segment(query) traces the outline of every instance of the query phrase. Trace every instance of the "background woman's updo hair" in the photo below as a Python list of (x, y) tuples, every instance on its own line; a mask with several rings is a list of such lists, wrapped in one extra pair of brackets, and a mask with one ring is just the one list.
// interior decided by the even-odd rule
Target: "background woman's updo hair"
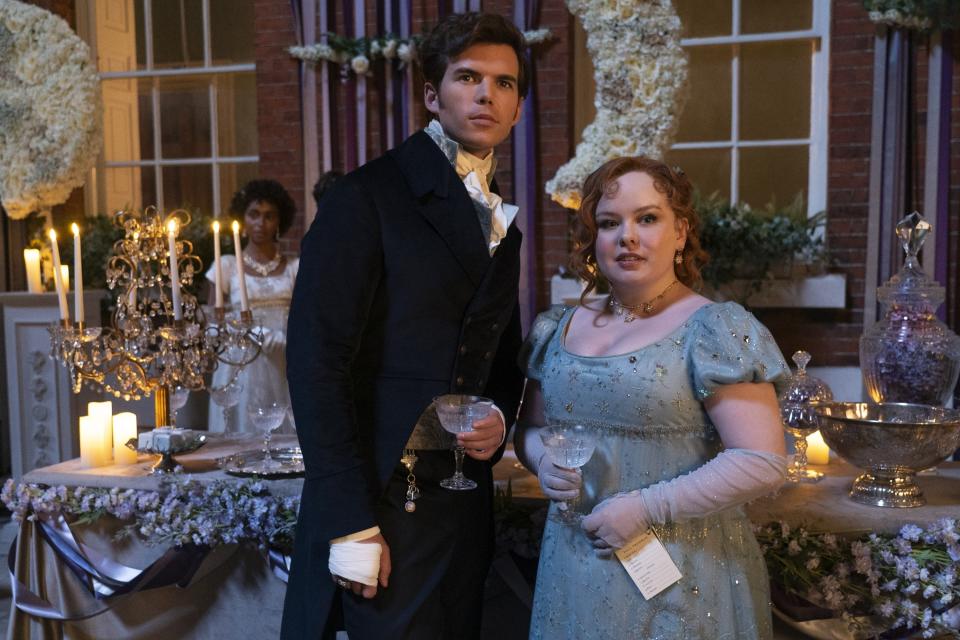
[(277, 208), (279, 215), (279, 226), (278, 231), (281, 236), (292, 226), (296, 210), (296, 206), (292, 198), (284, 187), (278, 181), (267, 179), (258, 179), (249, 182), (234, 194), (230, 204), (230, 213), (242, 217), (251, 203), (257, 201), (263, 201), (272, 204)]
[(687, 239), (683, 251), (681, 264), (674, 265), (677, 279), (685, 285), (698, 291), (702, 284), (700, 269), (710, 258), (702, 248), (699, 239), (700, 219), (693, 206), (693, 187), (684, 173), (659, 161), (644, 157), (625, 157), (609, 160), (592, 173), (584, 183), (581, 205), (574, 220), (573, 231), (573, 250), (569, 263), (570, 270), (586, 282), (584, 296), (597, 289), (604, 279), (598, 267), (596, 257), (596, 241), (597, 235), (596, 210), (600, 200), (610, 187), (619, 177), (632, 172), (643, 172), (651, 177), (658, 192), (663, 194), (678, 220), (685, 220), (687, 224)]

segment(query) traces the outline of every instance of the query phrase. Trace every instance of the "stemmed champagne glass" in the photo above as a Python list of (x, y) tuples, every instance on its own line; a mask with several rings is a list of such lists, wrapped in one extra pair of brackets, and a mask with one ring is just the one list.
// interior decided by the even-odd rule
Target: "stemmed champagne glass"
[[(596, 434), (594, 430), (582, 425), (564, 425), (546, 426), (541, 429), (539, 434), (547, 455), (554, 465), (562, 468), (575, 470), (585, 465), (593, 455), (596, 445)], [(548, 516), (550, 520), (567, 525), (578, 524), (582, 516), (575, 509), (576, 504), (579, 500), (579, 496), (576, 498), (560, 502), (557, 510)]]
[[(493, 401), (487, 398), (472, 395), (454, 394), (445, 394), (434, 399), (434, 404), (441, 424), (445, 430), (453, 434), (473, 431), (473, 422), (488, 415), (493, 408)], [(462, 472), (462, 466), (465, 448), (457, 443), (454, 448), (455, 460), (455, 472), (452, 477), (444, 479), (439, 483), (441, 487), (452, 490), (470, 490), (477, 488), (477, 483), (470, 479), (466, 478)]]
[(270, 448), (270, 443), (273, 431), (281, 426), (286, 416), (287, 410), (287, 404), (279, 401), (254, 401), (248, 407), (248, 415), (255, 428), (263, 433), (263, 458), (256, 470), (261, 473), (269, 473), (278, 469), (283, 463), (273, 460)]
[(171, 388), (169, 395), (169, 404), (171, 412), (171, 426), (176, 427), (178, 411), (184, 407), (188, 399), (190, 391), (189, 389), (179, 385)]
[(235, 380), (230, 383), (220, 388), (212, 388), (210, 391), (212, 399), (217, 406), (221, 407), (223, 415), (224, 425), (224, 433), (230, 433), (229, 422), (229, 410), (240, 402), (241, 394), (243, 390), (243, 385)]

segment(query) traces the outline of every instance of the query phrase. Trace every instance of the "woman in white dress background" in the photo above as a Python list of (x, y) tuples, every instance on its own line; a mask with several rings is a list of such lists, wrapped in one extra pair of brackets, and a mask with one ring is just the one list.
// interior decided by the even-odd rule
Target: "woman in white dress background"
[[(285, 355), (287, 317), (299, 262), (298, 258), (288, 258), (280, 252), (279, 239), (292, 225), (296, 208), (292, 198), (281, 184), (272, 180), (252, 180), (234, 194), (230, 206), (231, 216), (242, 220), (245, 243), (243, 253), (244, 270), (249, 303), (256, 324), (262, 327), (264, 337), (261, 355), (238, 373), (234, 367), (222, 363), (213, 373), (213, 388), (221, 388), (236, 377), (235, 383), (243, 387), (240, 403), (228, 410), (228, 424), (224, 424), (224, 411), (211, 400), (208, 427), (210, 432), (254, 432), (246, 410), (247, 401), (256, 395), (260, 398), (289, 404)], [(220, 257), (227, 314), (238, 312), (240, 307), (238, 266), (235, 256), (226, 252)], [(205, 276), (212, 283), (215, 279), (213, 264)], [(209, 301), (213, 304), (212, 285)]]

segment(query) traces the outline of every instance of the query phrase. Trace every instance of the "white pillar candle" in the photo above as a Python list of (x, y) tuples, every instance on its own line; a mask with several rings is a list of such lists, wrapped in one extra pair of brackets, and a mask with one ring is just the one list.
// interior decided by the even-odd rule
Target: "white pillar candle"
[(105, 466), (110, 463), (109, 449), (104, 446), (103, 433), (103, 421), (97, 416), (88, 416), (79, 417), (79, 435), (81, 464), (88, 468)]
[(169, 263), (171, 286), (171, 299), (175, 321), (179, 321), (183, 319), (180, 285), (178, 267), (178, 260), (176, 246), (177, 224), (176, 220), (169, 220), (168, 227)]
[(129, 412), (123, 412), (114, 415), (112, 423), (113, 451), (114, 460), (115, 464), (122, 465), (135, 464), (137, 461), (137, 452), (125, 445), (131, 439), (137, 440), (137, 419), (136, 414)]
[(92, 402), (88, 403), (88, 416), (94, 419), (100, 426), (98, 431), (100, 439), (100, 445), (106, 453), (107, 463), (112, 459), (113, 440), (112, 431), (112, 401), (104, 401), (102, 402)]
[(822, 434), (818, 431), (806, 437), (808, 445), (807, 455), (809, 464), (825, 465), (829, 463), (829, 448), (823, 439)]
[(74, 315), (77, 322), (83, 322), (85, 315), (83, 296), (82, 255), (80, 233), (80, 227), (74, 222), (71, 227), (74, 237), (74, 276), (75, 280), (74, 293)]
[(61, 279), (63, 283), (64, 292), (69, 294), (70, 288), (70, 270), (68, 265), (60, 265)]
[(214, 254), (215, 290), (215, 308), (222, 309), (224, 305), (223, 297), (221, 255), (220, 240), (220, 224), (218, 220), (212, 222), (213, 232)]
[(232, 227), (239, 284), (241, 308), (243, 312), (249, 311), (249, 305), (245, 280), (245, 271), (242, 250), (240, 240), (240, 226), (237, 221), (233, 221)]
[(54, 279), (59, 303), (60, 319), (64, 321), (69, 321), (69, 316), (65, 288), (62, 279), (62, 275), (59, 251), (57, 241), (57, 235), (55, 229), (50, 229), (48, 234), (51, 244), (51, 248), (54, 270)]
[(28, 248), (23, 250), (28, 292), (33, 293), (42, 293), (42, 286), (40, 260), (40, 251), (37, 249), (32, 249)]

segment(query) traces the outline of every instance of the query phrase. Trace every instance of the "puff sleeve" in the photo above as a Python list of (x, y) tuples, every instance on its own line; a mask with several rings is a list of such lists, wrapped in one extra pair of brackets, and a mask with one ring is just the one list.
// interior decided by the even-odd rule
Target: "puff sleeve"
[(543, 373), (549, 344), (554, 337), (567, 308), (562, 305), (555, 305), (548, 310), (539, 314), (521, 348), (518, 363), (527, 378), (540, 381)]
[(720, 386), (745, 382), (770, 382), (778, 386), (784, 383), (789, 370), (781, 352), (768, 329), (740, 305), (732, 302), (706, 306), (699, 316), (688, 346), (692, 383), (698, 398), (702, 400), (708, 397)]

